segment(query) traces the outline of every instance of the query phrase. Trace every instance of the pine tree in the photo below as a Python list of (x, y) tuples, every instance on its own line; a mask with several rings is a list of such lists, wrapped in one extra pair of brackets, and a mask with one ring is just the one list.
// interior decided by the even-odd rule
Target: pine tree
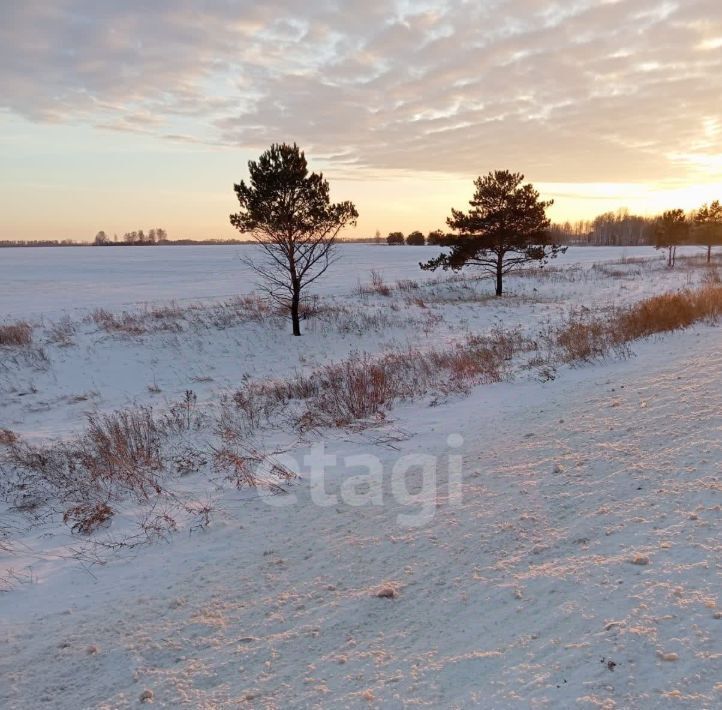
[(722, 205), (717, 200), (708, 205), (704, 204), (697, 212), (694, 217), (694, 235), (697, 242), (707, 247), (707, 264), (711, 263), (712, 246), (722, 246)]
[(655, 247), (658, 249), (666, 249), (668, 252), (668, 265), (671, 269), (675, 264), (677, 247), (688, 241), (690, 230), (690, 225), (682, 209), (672, 209), (664, 212), (660, 218), (658, 218), (655, 231)]
[(322, 174), (309, 173), (305, 156), (296, 144), (274, 144), (255, 161), (249, 161), (249, 184), (243, 181), (233, 186), (240, 205), (240, 212), (230, 215), (231, 224), (243, 233), (248, 233), (260, 248), (257, 256), (246, 259), (246, 264), (260, 276), (266, 295), (290, 311), (293, 336), (300, 336), (300, 301), (304, 289), (321, 277), (333, 262), (336, 238), (341, 229), (347, 225), (356, 223), (358, 214), (352, 202), (330, 203), (329, 186)]
[(503, 294), (503, 276), (530, 262), (538, 261), (542, 264), (566, 250), (563, 246), (551, 242), (549, 232), (550, 223), (545, 211), (553, 202), (539, 200), (539, 194), (530, 183), (523, 184), (524, 175), (507, 171), (495, 171), (475, 180), (475, 191), (468, 213), (453, 209), (447, 223), (455, 233), (443, 241), (451, 250), (419, 266), (424, 270), (434, 270), (438, 268), (458, 270), (468, 265), (477, 266), (495, 278), (497, 297)]

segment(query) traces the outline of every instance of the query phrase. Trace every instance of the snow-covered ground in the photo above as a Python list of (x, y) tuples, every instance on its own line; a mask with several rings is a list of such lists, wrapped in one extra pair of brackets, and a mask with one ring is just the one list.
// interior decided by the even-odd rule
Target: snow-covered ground
[[(673, 274), (665, 269), (663, 255), (650, 248), (571, 248), (536, 278), (511, 276), (506, 280), (507, 297), (497, 301), (489, 281), (449, 281), (449, 273), (420, 271), (417, 263), (436, 251), (430, 248), (343, 245), (341, 261), (316, 291), (332, 312), (303, 322), (306, 338), (288, 338), (289, 324), (286, 318), (243, 319), (244, 304), (229, 314), (215, 311), (216, 305), (233, 296), (234, 283), (253, 285), (234, 251), (243, 247), (209, 247), (5, 249), (0, 254), (2, 304), (11, 303), (0, 322), (28, 318), (36, 327), (37, 358), (5, 353), (0, 365), (0, 425), (33, 439), (66, 436), (81, 428), (89, 411), (109, 411), (142, 403), (161, 408), (181, 399), (188, 389), (205, 402), (249, 379), (285, 377), (358, 352), (376, 353), (412, 347), (426, 348), (456, 342), (470, 333), (484, 333), (497, 324), (530, 330), (578, 306), (596, 308), (631, 303), (647, 295), (695, 284), (704, 270), (685, 268), (684, 261)], [(100, 306), (118, 315), (123, 311), (147, 318), (150, 332), (140, 335), (106, 330), (87, 316)], [(393, 292), (389, 297), (369, 295), (359, 299), (358, 286), (369, 283), (372, 269), (380, 272), (389, 286), (408, 279), (419, 282), (420, 288)], [(170, 306), (174, 310), (170, 318), (154, 318), (152, 309)], [(104, 263), (122, 261), (122, 269), (106, 273)], [(19, 252), (22, 261), (9, 266)]]
[[(240, 259), (255, 247), (245, 245), (215, 246), (202, 245), (146, 248), (9, 248), (0, 250), (0, 318), (51, 318), (99, 307), (120, 310), (169, 301), (184, 303), (224, 299), (256, 289), (256, 278)], [(320, 284), (323, 294), (346, 294), (360, 281), (367, 280), (371, 269), (379, 271), (388, 282), (408, 278), (420, 280), (432, 278), (432, 274), (418, 270), (418, 263), (433, 258), (439, 250), (433, 247), (394, 247), (359, 244), (346, 244), (340, 246), (340, 260)], [(584, 264), (638, 256), (648, 257), (655, 252), (648, 247), (610, 247), (606, 248), (573, 248), (556, 259), (552, 264)]]
[[(162, 707), (381, 707), (596, 708), (719, 707), (722, 703), (722, 544), (722, 340), (718, 327), (701, 325), (684, 332), (633, 344), (634, 358), (559, 369), (553, 381), (520, 372), (514, 381), (476, 387), (469, 394), (404, 402), (371, 430), (307, 432), (282, 460), (302, 476), (283, 496), (257, 496), (186, 476), (177, 486), (213, 504), (210, 526), (177, 531), (168, 541), (111, 554), (88, 546), (54, 518), (25, 530), (22, 515), (4, 510), (2, 523), (14, 531), (0, 566), (13, 569), (16, 588), (0, 597), (0, 708), (137, 707), (143, 697)], [(33, 318), (46, 360), (5, 361), (0, 425), (38, 441), (81, 431), (84, 411), (151, 402), (160, 409), (190, 388), (198, 392), (201, 410), (247, 378), (283, 377), (359, 351), (374, 353), (455, 343), (467, 333), (483, 333), (500, 323), (532, 333), (574, 307), (601, 308), (696, 284), (705, 270), (682, 263), (670, 274), (653, 250), (569, 250), (560, 271), (509, 279), (506, 299), (488, 299), (489, 281), (447, 281), (360, 299), (354, 288), (375, 267), (389, 280), (431, 278), (418, 272), (416, 250), (352, 246), (376, 252), (330, 285), (321, 298), (343, 315), (308, 320), (305, 337), (291, 340), (283, 320), (243, 321), (216, 327), (178, 316), (180, 330), (114, 335), (81, 318), (97, 301), (78, 299), (69, 343), (50, 342), (51, 321), (61, 315), (36, 292), (7, 316)], [(193, 270), (189, 263), (174, 289), (152, 291), (151, 301), (180, 300)], [(322, 481), (310, 469), (322, 442), (329, 461)], [(191, 291), (197, 298), (227, 296), (229, 291)], [(653, 257), (650, 263), (614, 263), (622, 257)], [(125, 525), (119, 514), (108, 534)]]

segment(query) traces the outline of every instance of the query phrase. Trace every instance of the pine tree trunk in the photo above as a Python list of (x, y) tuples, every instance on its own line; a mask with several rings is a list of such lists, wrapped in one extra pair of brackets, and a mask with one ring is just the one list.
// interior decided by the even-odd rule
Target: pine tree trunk
[(707, 250), (707, 264), (710, 264), (711, 262), (711, 254), (712, 246), (710, 245), (708, 245)]
[(498, 254), (497, 258), (496, 273), (496, 296), (499, 297), (503, 294), (503, 273), (502, 269), (503, 265), (503, 256)]

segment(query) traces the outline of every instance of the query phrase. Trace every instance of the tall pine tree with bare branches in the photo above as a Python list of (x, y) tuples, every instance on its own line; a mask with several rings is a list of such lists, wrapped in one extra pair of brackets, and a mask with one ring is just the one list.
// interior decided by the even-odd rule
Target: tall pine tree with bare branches
[(263, 291), (274, 301), (290, 312), (293, 336), (300, 336), (300, 305), (304, 290), (324, 274), (335, 259), (334, 249), (337, 236), (343, 227), (355, 224), (358, 214), (352, 202), (330, 203), (329, 184), (320, 173), (309, 173), (304, 153), (294, 144), (274, 144), (255, 161), (248, 161), (249, 183), (243, 181), (233, 186), (240, 205), (240, 212), (230, 215), (231, 224), (244, 233), (249, 234), (259, 247), (256, 253), (244, 260), (261, 279)]

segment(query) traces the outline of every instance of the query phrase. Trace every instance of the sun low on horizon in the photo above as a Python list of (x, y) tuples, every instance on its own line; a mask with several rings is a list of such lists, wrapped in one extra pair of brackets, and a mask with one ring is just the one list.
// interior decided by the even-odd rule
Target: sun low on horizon
[(228, 238), (238, 236), (227, 217), (236, 207), (232, 184), (247, 177), (247, 163), (274, 142), (295, 142), (305, 151), (310, 167), (328, 177), (333, 200), (353, 200), (361, 216), (347, 237), (443, 228), (452, 207), (464, 207), (472, 195), (474, 178), (497, 168), (521, 172), (554, 204), (549, 213), (554, 221), (590, 220), (600, 213), (624, 208), (646, 216), (672, 208), (691, 210), (722, 195), (722, 8), (713, 0), (634, 0), (547, 2), (524, 0), (354, 2), (234, 2), (62, 0), (54, 3), (30, 0), (0, 5), (0, 240), (91, 239), (100, 228), (110, 234), (162, 225), (173, 238)]

